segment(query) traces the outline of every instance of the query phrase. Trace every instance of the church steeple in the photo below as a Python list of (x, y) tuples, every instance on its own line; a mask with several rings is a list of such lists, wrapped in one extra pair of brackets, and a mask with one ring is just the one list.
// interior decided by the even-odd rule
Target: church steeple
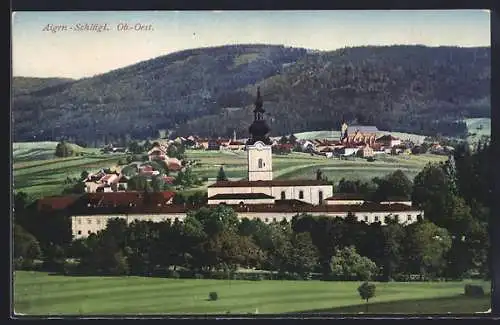
[(260, 87), (258, 87), (257, 90), (257, 97), (255, 101), (254, 118), (254, 120), (262, 120), (264, 115), (265, 111), (263, 108), (263, 101), (260, 92)]
[(246, 144), (253, 144), (258, 141), (260, 141), (267, 145), (271, 144), (269, 137), (268, 139), (268, 134), (270, 130), (264, 119), (264, 115), (265, 111), (263, 108), (263, 100), (260, 93), (260, 87), (257, 88), (257, 97), (255, 101), (254, 116), (254, 122), (250, 125), (249, 130), (251, 137)]

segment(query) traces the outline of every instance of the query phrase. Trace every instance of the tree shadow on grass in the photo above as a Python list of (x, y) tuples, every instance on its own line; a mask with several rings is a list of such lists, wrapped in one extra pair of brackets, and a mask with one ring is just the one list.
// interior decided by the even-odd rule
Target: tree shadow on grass
[(472, 314), (486, 311), (491, 308), (491, 298), (489, 294), (482, 297), (468, 297), (462, 294), (460, 295), (427, 299), (421, 299), (403, 300), (383, 302), (372, 302), (368, 304), (368, 310), (366, 313), (366, 305), (362, 303), (357, 305), (302, 311), (297, 313), (304, 314), (358, 314), (362, 313), (367, 315), (374, 314), (427, 314), (436, 315), (440, 314), (444, 315), (449, 314)]

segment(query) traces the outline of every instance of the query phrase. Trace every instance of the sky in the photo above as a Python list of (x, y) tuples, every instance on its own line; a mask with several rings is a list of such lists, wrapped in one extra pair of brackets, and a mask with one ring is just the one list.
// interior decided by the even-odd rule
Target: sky
[[(380, 11), (168, 11), (32, 12), (14, 12), (12, 19), (12, 76), (84, 78), (95, 75), (184, 49), (232, 44), (266, 43), (328, 51), (348, 46), (372, 45), (417, 44), (431, 46), (490, 46), (490, 13), (485, 10), (409, 11), (384, 10)], [(79, 24), (107, 24), (109, 31), (78, 31)], [(66, 31), (47, 31), (49, 25), (66, 26)], [(145, 30), (134, 30), (135, 25), (146, 26)], [(131, 30), (117, 30), (125, 25), (132, 26)]]

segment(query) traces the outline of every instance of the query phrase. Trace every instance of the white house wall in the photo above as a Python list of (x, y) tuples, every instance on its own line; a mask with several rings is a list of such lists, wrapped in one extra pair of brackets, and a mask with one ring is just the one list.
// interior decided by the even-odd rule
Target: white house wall
[[(273, 180), (272, 165), (272, 151), (271, 146), (259, 146), (257, 141), (256, 145), (248, 146), (247, 151), (247, 156), (248, 178), (250, 181), (263, 180)], [(262, 168), (259, 168), (258, 162), (261, 158), (263, 163)]]
[[(76, 216), (71, 217), (71, 223), (73, 239), (86, 238), (90, 233), (95, 233), (106, 228), (107, 222), (111, 219), (121, 218), (126, 220), (127, 224), (137, 221), (144, 221), (161, 222), (168, 221), (173, 222), (177, 219), (182, 222), (186, 217), (186, 213), (173, 213), (171, 214), (146, 214), (126, 215), (122, 214), (110, 215)], [(370, 223), (379, 221), (383, 225), (385, 225), (385, 216), (399, 216), (399, 223), (404, 224), (408, 224), (416, 222), (419, 215), (423, 216), (423, 211), (413, 211), (389, 212), (360, 212), (354, 214), (358, 221), (363, 221)], [(266, 223), (270, 223), (274, 221), (281, 221), (285, 219), (290, 222), (297, 212), (238, 212), (238, 219), (248, 218), (249, 220), (258, 219)], [(328, 216), (333, 218), (338, 217), (344, 218), (347, 217), (347, 212), (312, 212), (307, 214), (315, 216)]]
[[(273, 196), (277, 200), (281, 200), (281, 192), (284, 191), (287, 200), (292, 199), (297, 199), (311, 204), (318, 205), (319, 203), (319, 191), (323, 191), (323, 200), (333, 195), (333, 187), (330, 185), (321, 185), (317, 186), (286, 186), (282, 187), (278, 186), (258, 187), (208, 187), (208, 198), (218, 194), (254, 193), (262, 193)], [(241, 201), (249, 204), (256, 203), (255, 200), (239, 200), (237, 204)], [(300, 191), (303, 191), (304, 197), (300, 199)], [(229, 200), (220, 200), (222, 201), (229, 202)]]
[(362, 200), (328, 200), (326, 201), (325, 201), (327, 205), (360, 205), (364, 203), (366, 201)]

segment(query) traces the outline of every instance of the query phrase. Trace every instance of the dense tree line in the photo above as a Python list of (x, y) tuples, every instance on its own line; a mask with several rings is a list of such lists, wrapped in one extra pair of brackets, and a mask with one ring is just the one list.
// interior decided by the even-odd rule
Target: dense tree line
[(205, 136), (232, 136), (234, 129), (239, 134), (246, 134), (253, 117), (251, 113), (256, 84), (261, 86), (269, 123), (274, 135), (288, 134), (301, 131), (338, 129), (342, 120), (375, 125), (383, 130), (435, 135), (465, 135), (465, 124), (456, 121), (466, 117), (490, 117), (490, 48), (472, 48), (404, 46), (346, 48), (330, 52), (307, 53), (306, 49), (299, 49), (267, 45), (238, 45), (183, 51), (160, 57), (94, 77), (70, 82), (34, 92), (16, 91), (13, 99), (14, 141), (52, 140), (63, 136), (93, 147), (112, 142), (126, 143), (126, 139), (156, 138), (160, 129), (175, 130), (179, 135), (194, 134)]

